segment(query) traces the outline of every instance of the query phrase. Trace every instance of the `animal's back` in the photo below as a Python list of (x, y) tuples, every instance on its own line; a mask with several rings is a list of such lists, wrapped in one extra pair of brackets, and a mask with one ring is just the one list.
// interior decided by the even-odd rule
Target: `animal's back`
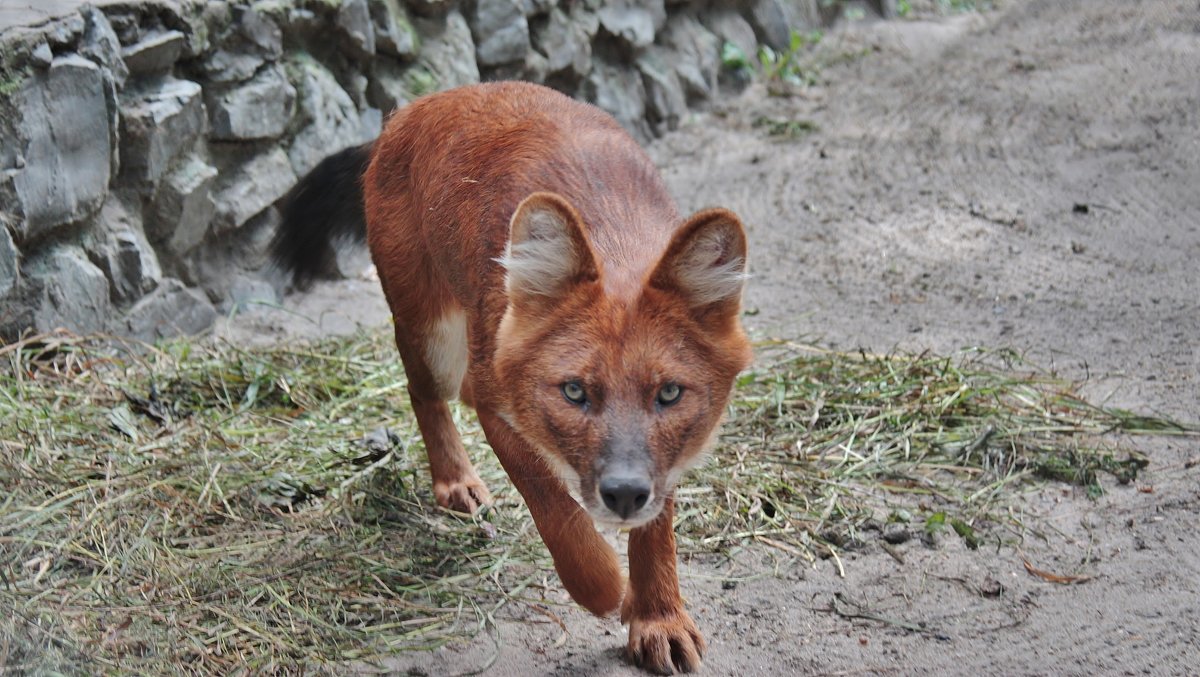
[(651, 161), (632, 138), (608, 114), (552, 90), (525, 83), (505, 82), (452, 90), (418, 100), (394, 114), (377, 143), (373, 162), (365, 175), (364, 186), (372, 248), (424, 252), (435, 273), (442, 277), (465, 306), (483, 290), (495, 288), (504, 273), (493, 261), (504, 252), (510, 218), (518, 203), (534, 191), (550, 191), (562, 195), (579, 211), (606, 272), (606, 284), (612, 292), (636, 287), (661, 253), (679, 221), (677, 210)]

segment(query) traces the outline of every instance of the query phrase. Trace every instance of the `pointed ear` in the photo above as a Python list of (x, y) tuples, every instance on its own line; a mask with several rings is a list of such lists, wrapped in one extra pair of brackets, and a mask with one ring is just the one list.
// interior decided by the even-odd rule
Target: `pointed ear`
[(554, 193), (538, 192), (527, 197), (518, 206), (510, 222), (510, 237), (505, 254), (499, 261), (507, 269), (506, 286), (510, 303), (519, 305), (523, 302), (543, 303), (558, 301), (577, 284), (598, 280), (599, 268), (578, 213), (564, 198)]
[(709, 209), (695, 214), (677, 231), (650, 279), (650, 285), (658, 289), (678, 294), (684, 298), (695, 314), (703, 320), (715, 313), (727, 318), (736, 318), (739, 313), (745, 278), (747, 244), (743, 226), (736, 215), (725, 209)]

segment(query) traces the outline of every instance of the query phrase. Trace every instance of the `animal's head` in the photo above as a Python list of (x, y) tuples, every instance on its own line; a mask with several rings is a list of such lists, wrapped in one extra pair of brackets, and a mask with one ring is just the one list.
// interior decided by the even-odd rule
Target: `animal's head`
[(506, 419), (535, 447), (596, 520), (627, 526), (641, 525), (658, 515), (681, 474), (699, 459), (714, 437), (737, 373), (749, 364), (751, 351), (739, 319), (745, 273), (746, 239), (740, 220), (726, 209), (698, 212), (678, 228), (660, 260), (648, 272), (636, 293), (615, 298), (604, 290), (603, 270), (576, 210), (555, 194), (537, 193), (522, 201), (512, 219), (509, 249), (506, 255), (508, 307), (497, 337), (496, 375), (507, 394)]

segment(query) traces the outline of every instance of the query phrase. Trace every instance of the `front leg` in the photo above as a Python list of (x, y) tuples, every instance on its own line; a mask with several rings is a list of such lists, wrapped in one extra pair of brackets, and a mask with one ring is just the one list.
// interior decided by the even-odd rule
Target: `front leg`
[(575, 601), (596, 615), (603, 616), (615, 612), (620, 604), (623, 588), (619, 562), (614, 550), (595, 529), (593, 520), (570, 495), (564, 485), (528, 443), (504, 421), (486, 409), (478, 409), (477, 414), (489, 442), (514, 485), (524, 498), (538, 530), (554, 561), (555, 568), (564, 586)]
[(629, 590), (622, 606), (622, 621), (629, 624), (628, 656), (636, 665), (662, 674), (698, 671), (707, 645), (694, 623), (683, 607), (676, 568), (677, 557), (673, 527), (673, 498), (668, 498), (659, 516), (654, 521), (631, 531), (629, 543)]

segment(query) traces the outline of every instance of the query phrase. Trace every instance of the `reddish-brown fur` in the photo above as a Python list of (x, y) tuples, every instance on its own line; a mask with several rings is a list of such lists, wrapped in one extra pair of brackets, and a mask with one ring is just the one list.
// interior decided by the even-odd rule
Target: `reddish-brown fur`
[[(742, 272), (746, 245), (740, 222), (726, 210), (710, 210), (682, 220), (650, 160), (609, 115), (539, 86), (499, 82), (453, 90), (416, 101), (393, 115), (376, 144), (363, 184), (368, 240), (396, 326), (396, 341), (407, 372), (412, 403), (427, 447), (437, 500), (445, 506), (469, 512), (491, 499), (463, 450), (445, 401), (457, 393), (476, 409), (489, 443), (526, 501), (566, 588), (577, 602), (599, 615), (617, 611), (630, 626), (629, 654), (636, 663), (660, 672), (696, 670), (706, 645), (683, 607), (676, 577), (671, 493), (678, 474), (704, 450), (719, 422), (735, 375), (750, 362), (749, 346), (739, 323), (740, 298), (724, 291), (728, 278), (708, 271)], [(627, 590), (614, 551), (596, 532), (592, 518), (605, 512), (595, 487), (603, 469), (644, 455), (649, 459), (650, 505), (623, 524), (632, 527)], [(536, 294), (510, 290), (504, 261), (512, 228), (514, 240), (546, 234), (566, 252), (565, 276), (550, 276)], [(467, 369), (461, 386), (438, 382), (438, 370), (448, 373), (440, 344), (456, 325), (444, 319), (459, 311), (465, 319)], [(577, 382), (588, 400), (579, 406), (563, 397), (567, 380)], [(682, 388), (677, 402), (663, 404), (667, 384)], [(695, 288), (716, 283), (715, 301)]]

